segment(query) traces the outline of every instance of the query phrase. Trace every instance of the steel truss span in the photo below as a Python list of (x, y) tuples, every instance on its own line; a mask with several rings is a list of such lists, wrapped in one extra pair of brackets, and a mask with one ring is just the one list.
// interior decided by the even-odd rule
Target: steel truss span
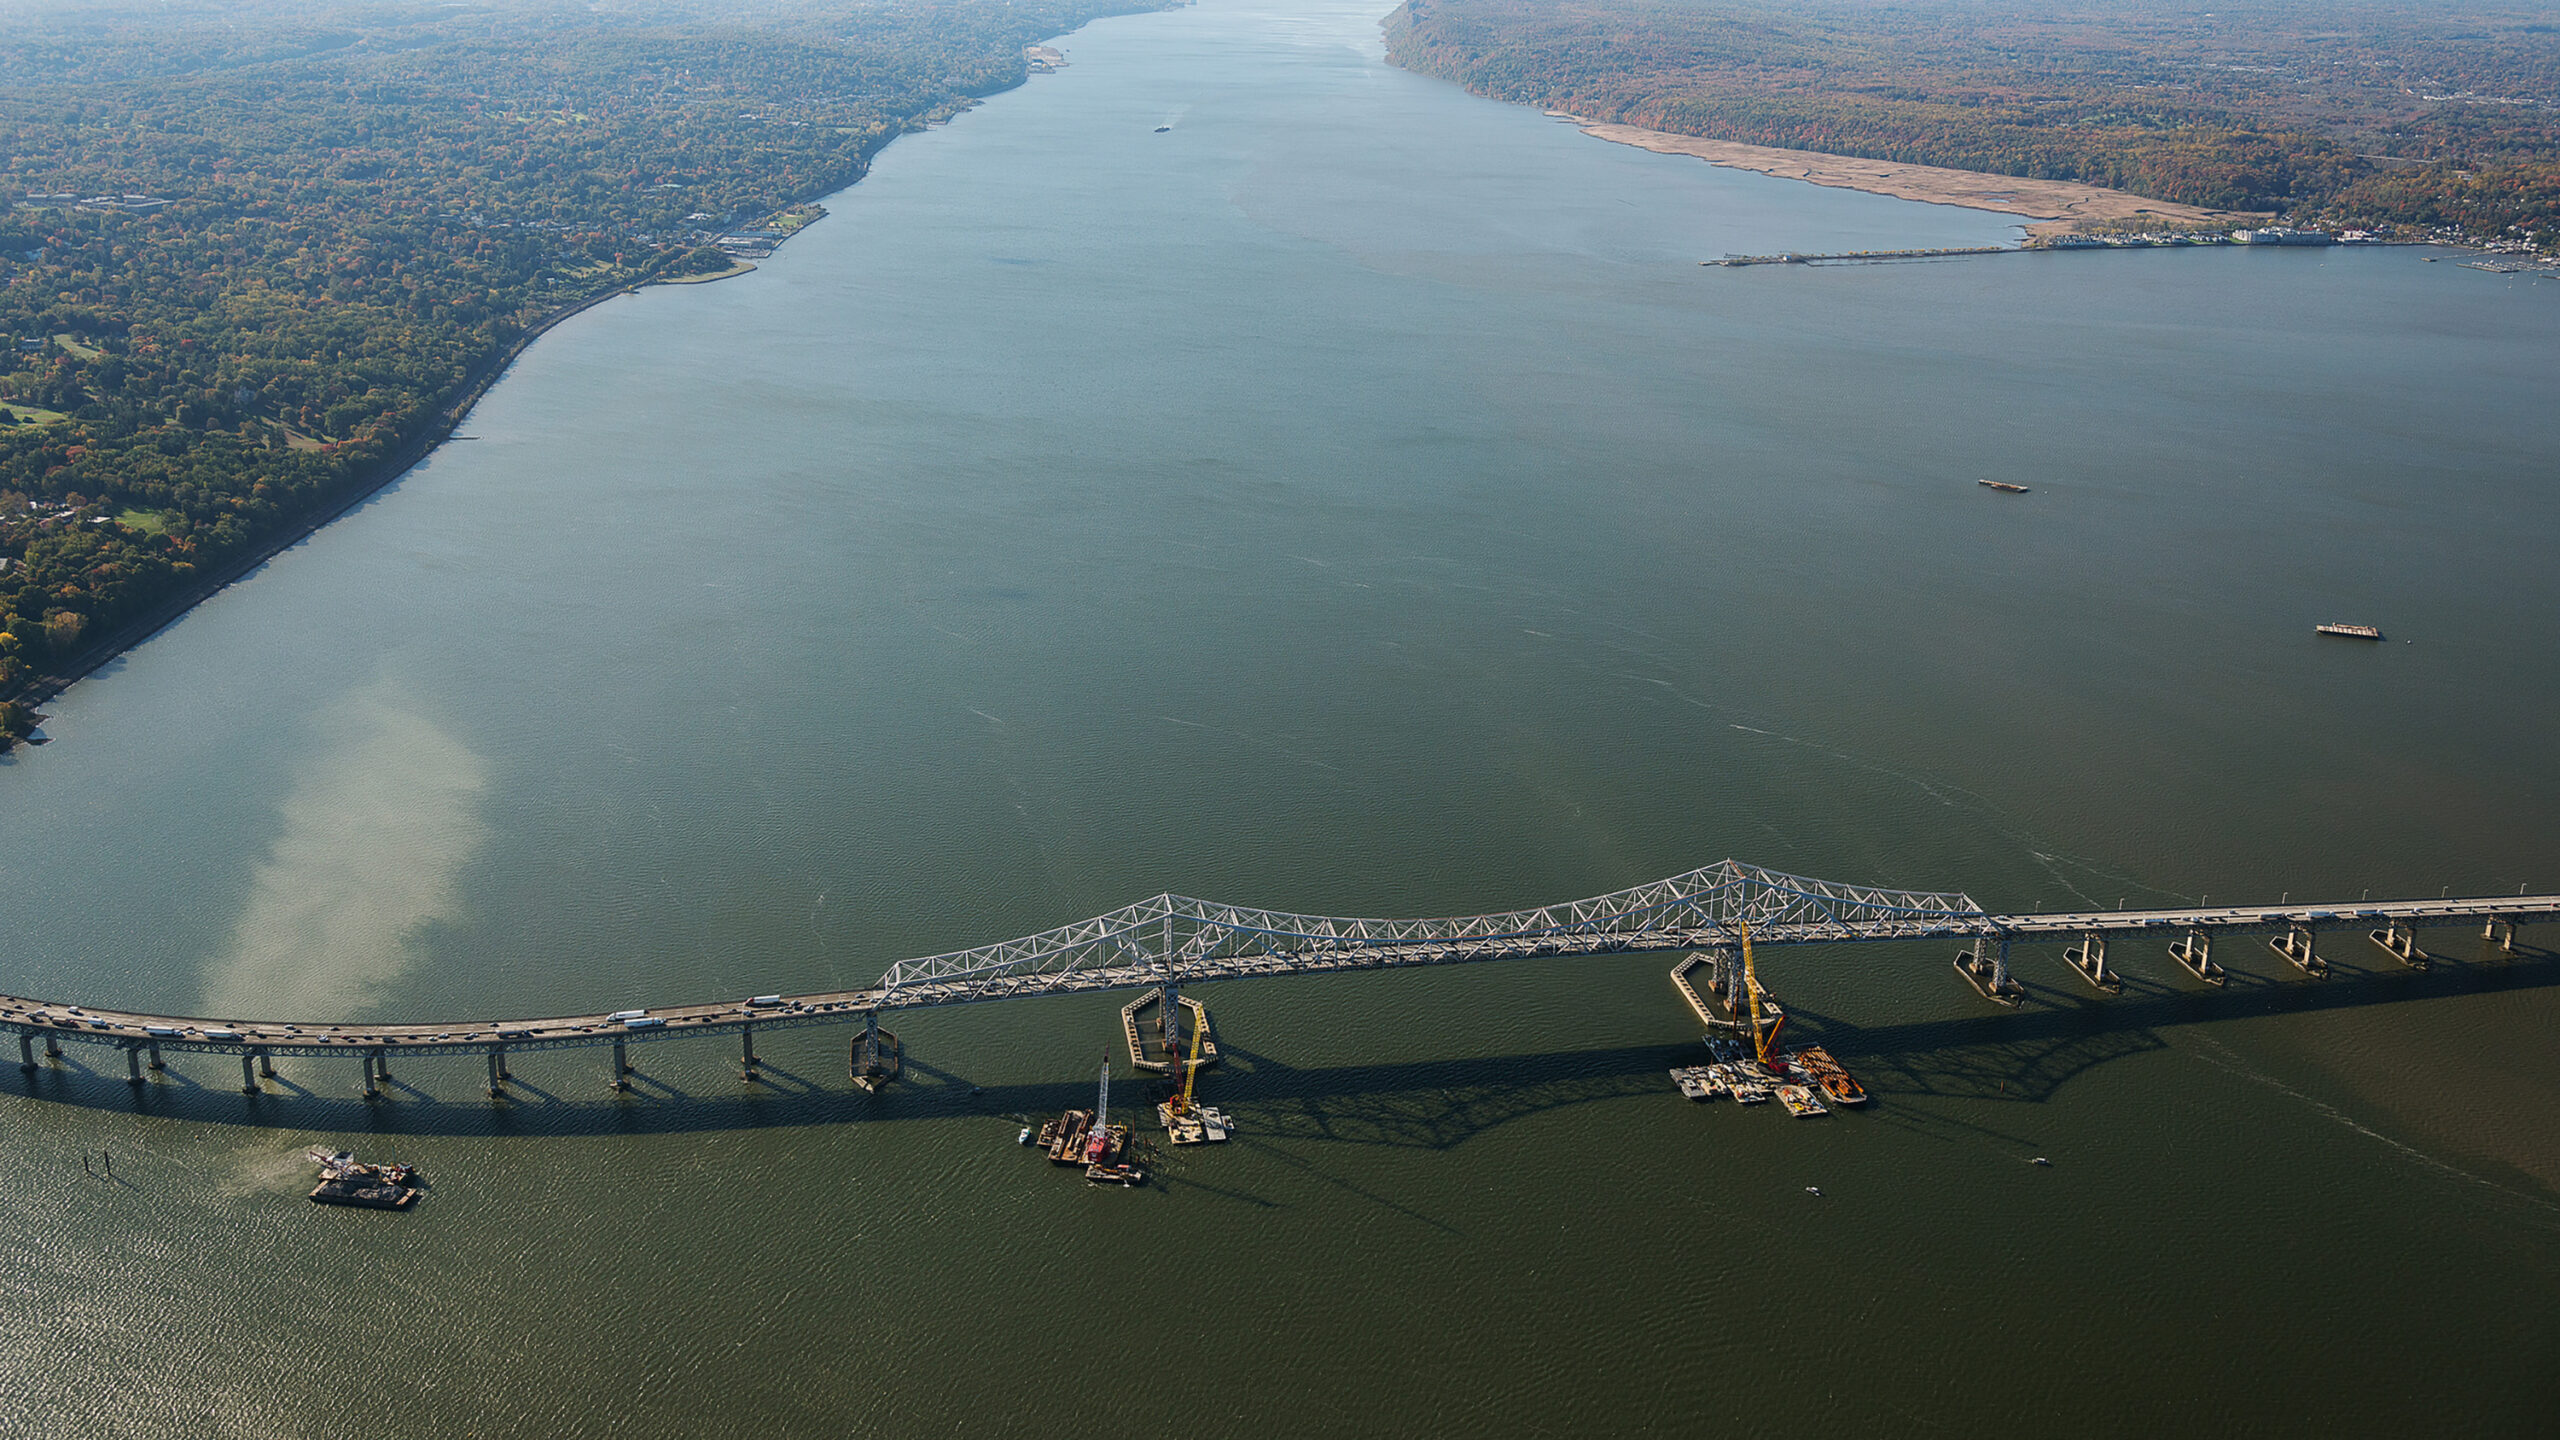
[(2409, 927), (2480, 923), (2511, 947), (2516, 925), (2560, 918), (2560, 895), (1993, 916), (1964, 894), (1910, 891), (1811, 879), (1729, 861), (1592, 898), (1494, 914), (1423, 919), (1345, 918), (1261, 909), (1166, 894), (1032, 936), (893, 964), (874, 987), (848, 991), (636, 1009), (582, 1016), (410, 1024), (217, 1020), (105, 1010), (0, 996), (0, 1033), (19, 1037), (22, 1064), (33, 1069), (37, 1042), (52, 1056), (65, 1041), (120, 1047), (138, 1080), (139, 1055), (175, 1050), (238, 1055), (251, 1090), (250, 1061), (271, 1056), (489, 1054), (495, 1091), (507, 1051), (644, 1043), (690, 1035), (747, 1032), (745, 1062), (752, 1071), (754, 1031), (826, 1024), (875, 1024), (882, 1011), (1032, 996), (1186, 984), (1229, 978), (1524, 958), (1731, 947), (1746, 924), (1760, 946), (1966, 937), (1975, 956), (1996, 956), (1998, 984), (2006, 986), (2009, 942), (2182, 931), (2191, 938), (2256, 933), (2280, 935), (2306, 958), (2319, 929), (2381, 923), (2376, 940), (2405, 958), (2417, 956)]

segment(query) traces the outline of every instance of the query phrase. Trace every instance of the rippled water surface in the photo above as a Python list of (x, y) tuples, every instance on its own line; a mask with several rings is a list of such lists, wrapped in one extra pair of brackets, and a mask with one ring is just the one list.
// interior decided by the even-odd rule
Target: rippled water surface
[[(2007, 218), (1796, 185), (1632, 150), (1383, 66), (1368, 6), (1226, 0), (1070, 36), (1071, 67), (909, 140), (754, 276), (615, 301), (546, 336), (431, 463), (56, 703), (52, 745), (0, 764), (0, 990), (205, 1013), (483, 1018), (865, 984), (893, 959), (1034, 930), (1164, 889), (1334, 914), (1468, 913), (1608, 890), (1730, 855), (1798, 873), (1969, 892), (1989, 907), (2560, 888), (2555, 751), (2560, 293), (2397, 250), (2022, 256), (1840, 269), (1702, 269), (1718, 253), (1993, 243)], [(1144, 1191), (1098, 1192), (1014, 1148), (1015, 1119), (1083, 1096), (1119, 996), (908, 1015), (909, 1082), (876, 1100), (846, 1086), (841, 1033), (767, 1039), (777, 1083), (751, 1093), (723, 1041), (646, 1047), (640, 1095), (615, 1102), (594, 1054), (524, 1055), (515, 1105), (482, 1102), (476, 1063), (410, 1062), (370, 1111), (349, 1065), (291, 1061), (268, 1099), (198, 1058), (129, 1096), (111, 1051), (81, 1051), (0, 1098), (0, 1429), (70, 1435), (503, 1434), (1481, 1434), (2537, 1432), (2560, 1396), (2547, 1355), (2560, 1325), (2560, 959), (2492, 960), (2450, 931), (2425, 978), (2340, 935), (2324, 987), (2237, 943), (2229, 991), (2200, 993), (2153, 949), (2119, 945), (2128, 994), (2098, 1004), (2049, 953), (2020, 951), (2034, 1005), (1989, 1016), (1931, 946), (1773, 952), (1769, 980), (1878, 1094), (1871, 1111), (1814, 1123), (1679, 1101), (1662, 1071), (1697, 1054), (1657, 956), (1211, 986), (1237, 1143), (1166, 1158)], [(437, 1190), (412, 1216), (314, 1211), (300, 1150), (321, 1140), (420, 1161)], [(2389, 645), (2314, 641), (2323, 620), (2379, 623)]]

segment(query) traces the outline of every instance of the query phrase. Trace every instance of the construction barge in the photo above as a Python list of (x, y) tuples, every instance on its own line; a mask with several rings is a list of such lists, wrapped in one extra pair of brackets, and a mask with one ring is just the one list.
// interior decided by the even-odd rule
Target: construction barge
[(1670, 972), (1675, 988), (1710, 1028), (1705, 1043), (1715, 1063), (1673, 1068), (1669, 1073), (1680, 1093), (1694, 1102), (1728, 1096), (1744, 1106), (1776, 1101), (1797, 1119), (1827, 1115), (1832, 1107), (1851, 1108), (1867, 1104), (1868, 1094), (1824, 1047), (1817, 1045), (1786, 1051), (1776, 1045), (1787, 1015), (1759, 983), (1748, 924), (1742, 928), (1740, 967), (1722, 963), (1710, 971), (1709, 985), (1734, 1018), (1727, 1020), (1713, 1014), (1690, 974), (1706, 961), (1702, 955), (1691, 954)]
[(320, 1166), (319, 1183), (307, 1196), (315, 1204), (394, 1210), (410, 1209), (424, 1187), (416, 1167), (404, 1163), (370, 1164), (359, 1162), (351, 1152), (312, 1152), (309, 1157)]
[(1054, 1165), (1083, 1167), (1089, 1183), (1133, 1185), (1144, 1183), (1145, 1172), (1127, 1161), (1131, 1153), (1131, 1129), (1126, 1124), (1114, 1125), (1109, 1120), (1110, 1063), (1106, 1058), (1101, 1067), (1097, 1104), (1094, 1110), (1070, 1109), (1038, 1129), (1036, 1137), (1026, 1130), (1024, 1142), (1043, 1150)]

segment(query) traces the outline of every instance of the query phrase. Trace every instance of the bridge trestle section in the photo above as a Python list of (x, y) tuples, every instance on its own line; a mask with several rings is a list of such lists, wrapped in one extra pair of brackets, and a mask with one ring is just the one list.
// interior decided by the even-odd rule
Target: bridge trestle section
[(2228, 975), (2224, 968), (2211, 959), (2211, 938), (2209, 932), (2200, 927), (2191, 927), (2183, 937), (2171, 943), (2169, 953), (2172, 959), (2202, 982), (2219, 987), (2227, 984)]
[(2109, 969), (2106, 962), (2106, 937), (2101, 931), (2085, 932), (2081, 945), (2066, 949), (2064, 957), (2078, 975), (2095, 988), (2108, 993), (2120, 993), (2124, 987), (2123, 980)]

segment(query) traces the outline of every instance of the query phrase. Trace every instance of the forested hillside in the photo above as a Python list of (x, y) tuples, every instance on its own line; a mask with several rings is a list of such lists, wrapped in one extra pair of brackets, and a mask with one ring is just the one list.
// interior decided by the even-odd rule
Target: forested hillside
[(0, 18), (0, 656), (0, 730), (23, 732), (29, 683), (366, 484), (531, 326), (567, 305), (662, 275), (728, 266), (714, 235), (853, 181), (885, 142), (1023, 79), (1025, 45), (1148, 0), (961, 0), (591, 4), (221, 3), (17, 5)]
[(1388, 21), (1390, 56), (1400, 65), (1458, 81), (1483, 94), (1606, 120), (1716, 139), (2111, 186), (2157, 198), (2222, 208), (2283, 211), (2296, 219), (2454, 229), (2475, 237), (2560, 236), (2560, 10), (2523, 0), (2454, 5), (2353, 0), (2173, 0), (2168, 5), (2032, 4), (2022, 0), (1814, 1), (1777, 5), (1746, 0), (1409, 0)]

